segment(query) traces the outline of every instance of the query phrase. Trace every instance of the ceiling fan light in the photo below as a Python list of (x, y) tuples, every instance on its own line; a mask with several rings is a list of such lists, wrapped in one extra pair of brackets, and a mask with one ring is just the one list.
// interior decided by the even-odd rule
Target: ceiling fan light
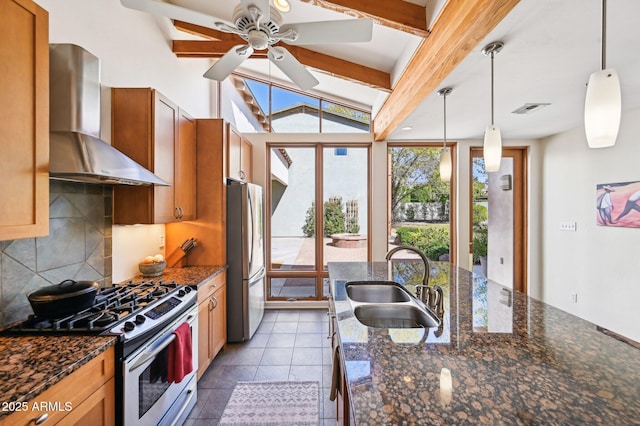
[(592, 73), (590, 77), (586, 93), (584, 117), (586, 138), (589, 148), (601, 148), (613, 146), (617, 138), (621, 117), (621, 93), (619, 77), (615, 70), (611, 69), (606, 69)]
[(285, 13), (290, 11), (290, 4), (288, 0), (273, 0), (274, 5), (276, 9), (280, 11)]
[(484, 139), (483, 150), (483, 154), (486, 172), (497, 172), (500, 168), (502, 149), (502, 142), (500, 129), (494, 125), (489, 125), (486, 129)]
[(450, 182), (451, 178), (452, 170), (452, 161), (451, 152), (449, 148), (443, 148), (441, 152), (440, 159), (440, 163), (439, 167), (440, 177), (443, 182)]

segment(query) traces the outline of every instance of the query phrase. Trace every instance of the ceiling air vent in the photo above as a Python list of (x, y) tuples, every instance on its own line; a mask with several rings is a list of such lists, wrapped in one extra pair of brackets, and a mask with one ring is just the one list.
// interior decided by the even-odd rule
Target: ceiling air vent
[(537, 111), (542, 108), (546, 106), (550, 105), (550, 103), (525, 103), (524, 105), (520, 107), (513, 111), (511, 112), (514, 114), (528, 114)]

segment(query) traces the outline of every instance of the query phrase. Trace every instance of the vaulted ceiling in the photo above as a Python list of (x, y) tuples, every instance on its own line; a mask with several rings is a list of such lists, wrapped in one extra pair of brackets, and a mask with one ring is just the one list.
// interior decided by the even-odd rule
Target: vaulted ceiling
[[(374, 111), (373, 129), (376, 140), (415, 140), (438, 139), (442, 133), (441, 101), (436, 94), (438, 89), (450, 84), (454, 90), (448, 102), (450, 122), (448, 133), (454, 138), (481, 138), (489, 115), (489, 60), (480, 53), (485, 43), (499, 39), (505, 41), (503, 52), (497, 56), (496, 122), (503, 123), (503, 138), (539, 138), (579, 125), (586, 81), (599, 64), (601, 0), (411, 0), (407, 1), (331, 0), (290, 0), (293, 9), (282, 18), (288, 22), (320, 21), (366, 16), (375, 22), (373, 41), (366, 43), (286, 47), (298, 60), (312, 70), (321, 83), (314, 91), (351, 100)], [(640, 27), (631, 21), (640, 11), (640, 2), (633, 0), (617, 0), (609, 4), (610, 63), (626, 68), (620, 70), (624, 93), (628, 94), (625, 109), (640, 107), (640, 59), (622, 55), (633, 50), (633, 40), (640, 39)], [(173, 51), (177, 56), (219, 58), (242, 39), (235, 35), (176, 21), (175, 28), (205, 38), (184, 40), (177, 37), (173, 42)], [(176, 4), (192, 7), (230, 21), (231, 6), (196, 0), (175, 0)], [(264, 53), (258, 52), (242, 66), (241, 71), (286, 80), (263, 59)], [(535, 117), (514, 117), (509, 112), (529, 102), (553, 104)], [(554, 60), (563, 66), (554, 67)]]

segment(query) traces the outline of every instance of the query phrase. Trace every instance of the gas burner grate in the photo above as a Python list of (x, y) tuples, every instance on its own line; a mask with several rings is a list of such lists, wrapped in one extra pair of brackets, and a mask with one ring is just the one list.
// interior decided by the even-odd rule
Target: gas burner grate
[(166, 296), (175, 290), (179, 285), (174, 282), (167, 283), (160, 281), (149, 280), (136, 283), (131, 281), (101, 290), (96, 297), (96, 301), (93, 306), (77, 313), (58, 318), (43, 318), (32, 314), (24, 321), (7, 330), (8, 334), (36, 334), (59, 333), (83, 333), (98, 334), (109, 329), (119, 321), (134, 316), (147, 305)]

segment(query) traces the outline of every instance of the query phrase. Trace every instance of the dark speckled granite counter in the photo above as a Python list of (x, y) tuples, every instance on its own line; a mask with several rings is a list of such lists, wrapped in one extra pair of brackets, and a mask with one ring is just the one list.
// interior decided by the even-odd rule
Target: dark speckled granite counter
[[(21, 402), (28, 402), (116, 343), (117, 336), (82, 336), (49, 335), (45, 336), (0, 336), (0, 403)], [(154, 278), (186, 285), (196, 286), (202, 282), (224, 271), (227, 266), (191, 266), (183, 268), (167, 268), (162, 276)], [(133, 277), (132, 281), (137, 282), (150, 279), (139, 276)], [(11, 413), (0, 411), (0, 418)]]
[[(23, 402), (28, 402), (67, 376), (116, 343), (118, 337), (112, 336), (22, 336), (18, 337), (0, 336), (0, 403)], [(0, 418), (12, 413), (0, 410)]]
[[(442, 330), (406, 329), (386, 329), (366, 327), (355, 318), (344, 289), (345, 280), (394, 279), (412, 290), (422, 275), (407, 266), (407, 262), (328, 263), (344, 366), (354, 420), (357, 425), (445, 424), (532, 425), (640, 425), (640, 350), (597, 331), (594, 324), (481, 278), (447, 263), (432, 262), (430, 284), (440, 284), (445, 290), (445, 311)], [(447, 369), (450, 373), (452, 386), (447, 385)]]
[(139, 282), (147, 280), (162, 280), (166, 282), (173, 281), (179, 284), (196, 286), (203, 281), (209, 278), (212, 278), (227, 269), (227, 267), (223, 265), (209, 265), (205, 266), (188, 266), (181, 268), (167, 268), (160, 277), (144, 278), (141, 274), (131, 279), (134, 282)]

